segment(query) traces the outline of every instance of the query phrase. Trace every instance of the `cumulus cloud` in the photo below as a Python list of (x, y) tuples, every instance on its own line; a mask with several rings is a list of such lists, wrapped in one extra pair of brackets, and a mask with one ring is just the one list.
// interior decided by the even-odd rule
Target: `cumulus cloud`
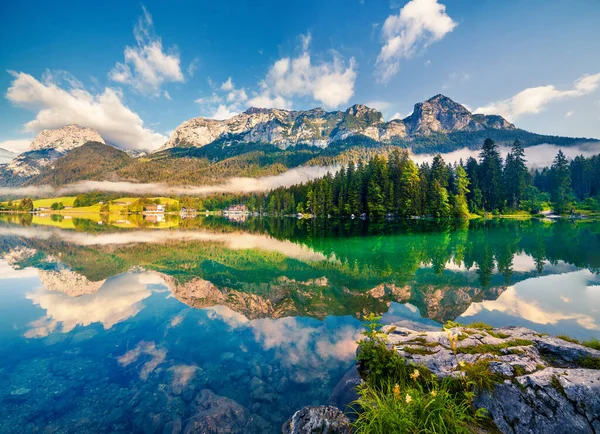
[(226, 81), (221, 84), (218, 88), (211, 83), (214, 90), (211, 96), (196, 99), (195, 102), (201, 105), (204, 111), (210, 112), (209, 118), (220, 120), (228, 119), (238, 114), (244, 108), (244, 104), (248, 99), (245, 88), (237, 88), (230, 76)]
[(412, 114), (412, 112), (407, 114), (403, 114), (399, 112), (395, 112), (390, 118), (389, 120), (399, 120), (404, 119)]
[(44, 75), (44, 82), (40, 82), (31, 75), (21, 72), (9, 72), (14, 77), (5, 97), (15, 105), (37, 112), (36, 118), (24, 124), (25, 131), (36, 133), (44, 129), (58, 128), (70, 124), (76, 124), (95, 129), (107, 141), (123, 148), (143, 150), (152, 150), (158, 148), (167, 140), (165, 136), (145, 127), (143, 121), (138, 114), (129, 109), (123, 102), (123, 94), (117, 89), (105, 88), (103, 92), (94, 94), (73, 83), (64, 83), (65, 87), (61, 87), (61, 83), (56, 81), (54, 76)]
[(145, 307), (142, 301), (151, 295), (148, 285), (155, 283), (160, 283), (164, 281), (152, 273), (127, 273), (107, 279), (97, 292), (76, 297), (69, 296), (71, 281), (59, 282), (65, 288), (59, 292), (55, 286), (52, 290), (42, 287), (33, 292), (27, 294), (26, 298), (31, 300), (33, 304), (43, 309), (45, 313), (43, 317), (30, 323), (30, 329), (26, 332), (25, 337), (43, 337), (57, 331), (67, 333), (71, 331), (77, 326), (87, 326), (93, 323), (101, 323), (106, 330), (111, 328), (116, 324), (136, 315)]
[(390, 108), (394, 105), (392, 102), (380, 100), (374, 100), (376, 101), (371, 101), (366, 103), (365, 105), (369, 107), (374, 108), (379, 111), (384, 111)]
[(4, 149), (18, 154), (26, 151), (33, 140), (33, 137), (28, 139), (19, 139), (0, 141), (0, 149)]
[[(143, 13), (134, 29), (134, 34), (137, 46), (126, 46), (124, 53), (124, 63), (118, 62), (108, 75), (110, 79), (116, 82), (130, 85), (144, 95), (157, 96), (161, 95), (161, 85), (168, 82), (184, 82), (184, 77), (180, 65), (180, 57), (175, 46), (168, 51), (164, 52), (161, 39), (154, 34), (154, 26), (151, 15), (143, 5)], [(169, 99), (167, 94), (162, 94)]]
[(495, 313), (496, 317), (503, 316), (504, 321), (518, 324), (524, 320), (541, 325), (548, 325), (555, 326), (557, 330), (563, 330), (567, 323), (574, 323), (581, 329), (585, 330), (600, 331), (600, 316), (596, 307), (600, 302), (600, 289), (598, 276), (588, 270), (581, 270), (573, 272), (541, 277), (537, 279), (531, 279), (520, 282), (504, 291), (497, 300), (473, 303), (460, 318), (466, 318)]
[(562, 99), (580, 97), (591, 93), (597, 90), (600, 85), (600, 73), (591, 75), (587, 74), (582, 76), (573, 83), (573, 88), (565, 90), (559, 90), (553, 85), (538, 86), (525, 89), (510, 98), (494, 102), (482, 107), (476, 108), (475, 113), (488, 114), (499, 114), (509, 120), (514, 120), (523, 115), (530, 114), (536, 114), (544, 110), (548, 104)]
[(446, 7), (435, 0), (412, 0), (400, 9), (399, 15), (392, 15), (387, 18), (381, 31), (381, 37), (383, 41), (383, 45), (376, 62), (376, 73), (381, 82), (387, 82), (399, 71), (401, 60), (411, 58), (420, 50), (425, 49), (428, 45), (442, 39), (458, 25), (445, 12)]
[(153, 371), (166, 360), (167, 351), (158, 347), (155, 342), (140, 341), (136, 347), (116, 359), (121, 366), (126, 367), (138, 361), (141, 357), (145, 356), (150, 359), (136, 366), (136, 368), (140, 366), (139, 376), (141, 380), (146, 380)]
[(273, 351), (275, 355), (287, 369), (291, 378), (298, 382), (304, 382), (316, 377), (328, 380), (328, 370), (322, 367), (339, 367), (340, 362), (350, 362), (355, 356), (357, 341), (360, 336), (360, 323), (356, 320), (350, 320), (339, 323), (329, 324), (327, 320), (319, 321), (298, 317), (288, 317), (276, 319), (265, 318), (250, 320), (244, 316), (224, 306), (216, 306), (206, 309), (210, 318), (223, 321), (233, 329), (249, 329), (253, 332), (254, 338), (266, 351)]
[(342, 104), (347, 103), (354, 93), (354, 86), (356, 78), (356, 64), (354, 56), (346, 63), (338, 53), (334, 52), (332, 61), (313, 62), (310, 51), (311, 35), (301, 35), (301, 53), (296, 57), (285, 57), (278, 60), (271, 66), (265, 78), (260, 84), (260, 91), (249, 100), (248, 104), (252, 106), (287, 108), (291, 106), (290, 99), (296, 97), (309, 97), (329, 108), (334, 108)]
[(565, 114), (565, 118), (570, 118), (574, 113), (573, 111), (569, 111)]

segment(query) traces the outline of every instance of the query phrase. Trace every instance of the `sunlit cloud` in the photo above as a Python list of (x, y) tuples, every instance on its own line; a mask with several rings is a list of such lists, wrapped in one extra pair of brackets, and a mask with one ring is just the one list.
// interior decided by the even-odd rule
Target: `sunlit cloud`
[(138, 361), (139, 358), (143, 356), (147, 356), (151, 358), (142, 364), (139, 373), (139, 379), (146, 380), (153, 371), (166, 360), (167, 350), (158, 347), (155, 342), (140, 341), (136, 347), (116, 359), (121, 366), (126, 367)]
[(107, 87), (101, 93), (92, 93), (82, 87), (73, 87), (71, 80), (64, 84), (57, 81), (50, 75), (42, 83), (31, 75), (21, 72), (9, 72), (14, 77), (5, 97), (16, 105), (36, 112), (36, 118), (24, 124), (24, 131), (37, 133), (45, 129), (55, 129), (70, 124), (75, 124), (96, 130), (106, 141), (127, 149), (149, 150), (157, 148), (166, 142), (167, 137), (145, 127), (142, 118), (123, 103), (123, 95), (121, 90)]
[(388, 82), (400, 69), (400, 64), (402, 60), (411, 58), (420, 51), (425, 49), (431, 44), (441, 40), (456, 27), (457, 23), (446, 14), (446, 6), (435, 0), (411, 0), (401, 8), (398, 15), (391, 15), (386, 19), (381, 32), (383, 44), (376, 63), (376, 75), (383, 82)]
[[(473, 303), (461, 317), (471, 317), (486, 312), (495, 312), (526, 320), (541, 325), (557, 325), (562, 322), (570, 321), (587, 330), (600, 331), (600, 310), (596, 308), (600, 303), (600, 289), (598, 276), (587, 270), (580, 270), (574, 272), (540, 277), (523, 281), (507, 289), (496, 300)], [(569, 302), (564, 302), (566, 296)]]
[[(184, 76), (181, 70), (179, 54), (175, 46), (165, 53), (162, 44), (162, 40), (155, 35), (152, 17), (146, 8), (142, 5), (143, 13), (134, 29), (134, 34), (137, 46), (127, 46), (124, 51), (124, 63), (117, 62), (114, 68), (109, 72), (109, 78), (116, 82), (130, 85), (142, 94), (156, 96), (161, 95), (161, 86), (168, 82), (184, 82)], [(165, 90), (162, 94), (168, 99), (172, 99)]]
[(68, 333), (78, 326), (88, 326), (94, 323), (101, 323), (105, 329), (110, 329), (116, 324), (136, 315), (144, 308), (142, 301), (151, 295), (148, 285), (152, 282), (161, 283), (162, 279), (157, 274), (143, 273), (128, 273), (110, 278), (103, 283), (97, 292), (74, 297), (69, 295), (72, 291), (71, 283), (67, 281), (62, 282), (62, 289), (56, 281), (51, 290), (43, 287), (27, 294), (26, 298), (45, 311), (44, 316), (30, 324), (25, 336), (30, 338), (46, 336), (54, 332)]
[(249, 106), (268, 108), (291, 108), (291, 98), (298, 97), (309, 97), (328, 108), (334, 108), (349, 101), (354, 94), (354, 87), (357, 74), (356, 69), (356, 62), (353, 57), (346, 63), (339, 53), (333, 52), (333, 59), (329, 62), (324, 61), (315, 62), (310, 52), (311, 34), (300, 36), (301, 46), (301, 53), (295, 57), (284, 57), (273, 63), (264, 79), (260, 82), (260, 90), (253, 95), (248, 101)]
[[(554, 85), (547, 85), (528, 88), (521, 91), (510, 98), (504, 100), (493, 102), (485, 106), (476, 109), (474, 113), (489, 114), (498, 114), (511, 121), (528, 114), (536, 114), (542, 111), (551, 103), (563, 99), (580, 97), (596, 91), (600, 85), (600, 73), (584, 75), (575, 81), (571, 89), (561, 90), (557, 89)], [(567, 113), (567, 117), (571, 116)]]

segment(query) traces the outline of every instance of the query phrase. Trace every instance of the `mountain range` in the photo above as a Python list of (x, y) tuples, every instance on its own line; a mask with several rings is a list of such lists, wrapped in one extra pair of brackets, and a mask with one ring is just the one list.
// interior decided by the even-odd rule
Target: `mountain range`
[[(327, 112), (320, 108), (303, 111), (251, 108), (226, 120), (218, 120), (199, 117), (188, 120), (175, 129), (168, 140), (160, 149), (148, 154), (125, 151), (106, 143), (99, 133), (89, 128), (73, 125), (41, 132), (34, 140), (27, 151), (0, 166), (0, 185), (11, 186), (50, 184), (59, 185), (82, 180), (102, 180), (144, 182), (164, 182), (174, 184), (201, 184), (214, 183), (231, 176), (261, 176), (280, 173), (292, 167), (303, 165), (328, 164), (388, 151), (394, 147), (407, 149), (416, 154), (425, 153), (448, 152), (462, 148), (477, 148), (488, 136), (501, 144), (509, 144), (518, 138), (526, 147), (544, 143), (567, 146), (598, 140), (540, 135), (519, 129), (501, 116), (474, 114), (462, 105), (443, 95), (438, 95), (415, 105), (412, 114), (406, 118), (384, 121), (382, 113), (359, 103), (343, 111)], [(0, 153), (5, 161), (12, 156)]]

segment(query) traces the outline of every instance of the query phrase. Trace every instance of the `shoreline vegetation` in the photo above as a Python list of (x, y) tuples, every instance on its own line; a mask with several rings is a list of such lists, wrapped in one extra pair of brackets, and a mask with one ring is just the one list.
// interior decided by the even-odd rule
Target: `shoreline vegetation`
[(471, 158), (458, 164), (447, 164), (440, 155), (436, 155), (431, 163), (415, 164), (406, 152), (395, 150), (385, 156), (376, 155), (367, 161), (350, 162), (334, 174), (288, 187), (280, 187), (268, 192), (247, 194), (223, 193), (200, 197), (123, 197), (119, 194), (95, 191), (74, 196), (39, 199), (25, 198), (0, 202), (0, 212), (40, 212), (63, 215), (88, 213), (101, 214), (143, 214), (145, 206), (152, 203), (165, 205), (164, 214), (178, 214), (182, 208), (191, 208), (203, 213), (216, 213), (241, 203), (253, 215), (311, 217), (389, 218), (401, 217), (408, 218), (466, 219), (482, 217), (520, 218), (570, 216), (576, 218), (586, 218), (598, 216), (600, 212), (600, 155), (587, 158), (580, 156), (569, 162), (560, 150), (550, 168), (527, 169), (523, 146), (516, 140), (507, 157), (502, 159), (497, 145), (490, 139), (485, 139), (478, 160)]
[[(550, 376), (549, 385), (541, 385), (568, 399), (573, 397), (564, 390), (572, 385), (570, 375), (581, 375), (580, 383), (585, 376), (580, 369), (600, 370), (600, 341), (596, 339), (581, 341), (562, 335), (551, 337), (522, 328), (496, 328), (481, 322), (464, 325), (449, 320), (440, 331), (420, 332), (391, 325), (383, 326), (380, 317), (372, 314), (366, 317), (366, 328), (357, 348), (357, 368), (362, 380), (357, 388), (357, 399), (350, 404), (350, 410), (354, 415), (353, 432), (360, 434), (381, 434), (390, 432), (489, 433), (506, 432), (502, 424), (511, 423), (509, 418), (517, 418), (513, 422), (520, 425), (532, 424), (530, 432), (544, 432), (543, 424), (534, 417), (529, 420), (519, 420), (519, 405), (533, 407), (545, 398), (529, 391), (529, 387), (540, 387), (535, 382)], [(575, 427), (579, 411), (563, 407), (561, 415), (562, 420), (553, 420), (552, 423)], [(498, 402), (507, 400), (506, 390), (511, 389), (529, 397), (520, 403)], [(597, 417), (594, 407), (584, 409), (592, 417)], [(511, 415), (499, 414), (507, 409)], [(585, 401), (585, 394), (576, 398)], [(567, 385), (560, 379), (564, 376)], [(503, 390), (496, 394), (496, 388)], [(587, 385), (592, 395), (594, 391)], [(574, 413), (572, 420), (569, 411)]]

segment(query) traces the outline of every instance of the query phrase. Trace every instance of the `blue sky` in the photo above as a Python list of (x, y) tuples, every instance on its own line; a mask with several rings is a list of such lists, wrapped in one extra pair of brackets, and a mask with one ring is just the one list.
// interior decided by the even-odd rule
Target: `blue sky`
[(387, 119), (409, 115), (414, 104), (440, 92), (476, 111), (502, 114), (521, 128), (540, 133), (600, 138), (600, 25), (600, 3), (596, 0), (461, 1), (457, 0), (348, 0), (279, 2), (271, 1), (198, 1), (92, 2), (70, 1), (53, 2), (24, 0), (1, 3), (0, 17), (0, 146), (21, 152), (39, 130), (77, 123), (97, 129), (106, 140), (125, 148), (155, 148), (164, 142), (170, 131), (189, 118), (200, 116), (223, 118), (254, 105), (299, 109), (317, 107), (343, 110), (355, 103), (369, 104), (381, 110)]

